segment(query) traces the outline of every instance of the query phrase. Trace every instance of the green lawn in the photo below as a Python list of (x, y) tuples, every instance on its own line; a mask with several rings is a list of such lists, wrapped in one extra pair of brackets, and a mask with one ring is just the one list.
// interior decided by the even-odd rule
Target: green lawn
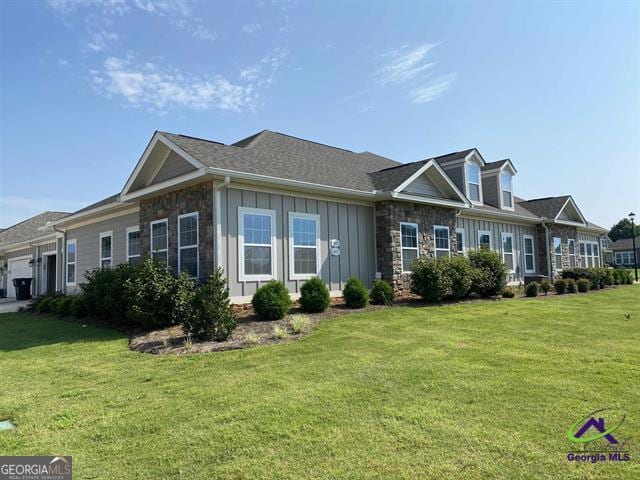
[[(125, 337), (115, 332), (27, 314), (0, 314), (0, 417), (13, 417), (19, 428), (0, 433), (0, 454), (44, 454), (73, 455), (76, 478), (494, 478), (640, 478), (640, 286), (630, 286), (599, 292), (555, 298), (487, 302), (428, 308), (398, 308), (345, 316), (321, 322), (316, 332), (302, 341), (241, 351), (177, 357), (162, 357), (130, 352)], [(575, 420), (597, 408), (614, 405), (624, 407), (628, 418), (615, 435), (632, 443), (630, 463), (574, 464), (565, 457), (571, 446), (564, 433)]]

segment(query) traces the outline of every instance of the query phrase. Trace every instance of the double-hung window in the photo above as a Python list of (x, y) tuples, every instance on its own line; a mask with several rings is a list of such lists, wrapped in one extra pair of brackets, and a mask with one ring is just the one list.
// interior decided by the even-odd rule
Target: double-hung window
[(289, 215), (289, 231), (290, 255), (289, 262), (291, 279), (307, 279), (318, 274), (319, 270), (320, 261), (319, 257), (320, 253), (319, 245), (320, 231), (320, 215), (290, 212)]
[(253, 280), (257, 281), (274, 279), (276, 275), (275, 218), (276, 211), (272, 210), (239, 207), (239, 231), (240, 281)]
[(456, 250), (458, 255), (460, 255), (464, 254), (465, 249), (464, 232), (465, 234), (464, 228), (456, 228)]
[(491, 249), (492, 247), (491, 233), (492, 232), (488, 231), (479, 230), (478, 233), (478, 247), (481, 248)]
[(400, 222), (401, 244), (402, 269), (404, 273), (411, 272), (413, 262), (418, 258), (418, 225), (414, 223), (410, 223)]
[(569, 264), (571, 269), (575, 268), (576, 266), (576, 257), (575, 244), (575, 240), (573, 239), (568, 239), (568, 244)]
[(168, 220), (166, 219), (151, 222), (151, 258), (155, 261), (168, 264)]
[(586, 243), (586, 249), (587, 267), (591, 268), (594, 267), (593, 254), (592, 244), (590, 242)]
[(434, 226), (435, 257), (438, 258), (443, 257), (450, 256), (450, 250), (449, 227), (445, 226)]
[(580, 242), (579, 244), (580, 260), (580, 264), (582, 268), (587, 267), (586, 250), (586, 245), (584, 242)]
[(480, 193), (481, 189), (480, 180), (480, 168), (477, 164), (473, 163), (467, 163), (466, 165), (469, 199), (473, 202), (480, 203)]
[(100, 268), (104, 269), (112, 267), (113, 261), (112, 253), (113, 249), (113, 231), (105, 232), (99, 234), (100, 258)]
[(68, 240), (66, 244), (66, 285), (71, 286), (76, 285), (76, 274), (77, 252), (77, 239)]
[(593, 255), (594, 267), (600, 267), (600, 262), (599, 247), (597, 242), (593, 242)]
[(524, 235), (523, 238), (524, 268), (525, 273), (535, 273), (534, 247), (534, 237), (530, 235)]
[(198, 224), (198, 211), (192, 213), (184, 214), (178, 216), (178, 271), (187, 273), (192, 277), (199, 277)]
[(138, 225), (132, 227), (128, 227), (126, 231), (126, 240), (127, 262), (131, 265), (135, 265), (140, 263), (141, 259), (140, 232)]
[(501, 233), (502, 245), (503, 263), (505, 264), (509, 272), (513, 273), (515, 269), (514, 264), (513, 235), (511, 234), (513, 233), (503, 232)]
[(554, 251), (555, 267), (556, 271), (562, 271), (562, 245), (560, 237), (553, 237), (553, 247)]
[(512, 176), (507, 173), (502, 173), (500, 176), (501, 182), (502, 206), (503, 208), (512, 209), (513, 207), (512, 181)]

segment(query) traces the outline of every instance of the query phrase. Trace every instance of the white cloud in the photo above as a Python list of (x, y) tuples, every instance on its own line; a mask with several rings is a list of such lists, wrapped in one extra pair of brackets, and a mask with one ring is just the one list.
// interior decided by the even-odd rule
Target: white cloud
[(284, 65), (284, 63), (288, 56), (287, 51), (281, 48), (277, 48), (262, 58), (259, 62), (244, 69), (240, 73), (240, 78), (245, 81), (254, 82), (257, 87), (266, 87), (272, 85), (275, 81), (279, 72)]
[(450, 86), (456, 78), (456, 74), (450, 74), (448, 75), (442, 76), (432, 81), (421, 87), (415, 89), (410, 92), (408, 96), (412, 103), (419, 104), (430, 102), (436, 99), (449, 89)]
[(262, 25), (258, 23), (254, 23), (256, 24), (247, 24), (242, 26), (242, 32), (250, 35), (262, 29)]
[(104, 13), (121, 15), (130, 11), (130, 7), (126, 0), (47, 0), (47, 2), (55, 11), (66, 15), (74, 12), (80, 9), (87, 8), (95, 8), (99, 9)]
[(73, 212), (85, 206), (90, 202), (83, 202), (69, 199), (53, 198), (37, 198), (14, 196), (0, 196), (0, 228), (6, 228), (48, 210)]
[(383, 54), (382, 58), (391, 57), (390, 61), (376, 72), (376, 76), (382, 84), (395, 83), (402, 83), (412, 79), (429, 69), (433, 67), (435, 63), (425, 61), (425, 57), (430, 50), (434, 48), (437, 44), (424, 44), (406, 52), (407, 46), (404, 46), (399, 49)]
[(114, 42), (118, 40), (118, 35), (114, 32), (107, 31), (103, 29), (98, 31), (91, 34), (91, 40), (87, 43), (87, 47), (92, 50), (96, 52), (100, 52), (108, 48), (109, 44)]
[(187, 108), (199, 111), (213, 109), (239, 111), (256, 108), (257, 96), (252, 85), (235, 85), (220, 75), (197, 77), (185, 77), (174, 69), (161, 70), (156, 65), (149, 63), (137, 65), (130, 59), (125, 60), (109, 56), (105, 62), (103, 71), (92, 70), (91, 75), (94, 86), (100, 91), (110, 96), (123, 98), (131, 105), (137, 107), (146, 107), (157, 113), (163, 113), (172, 108)]

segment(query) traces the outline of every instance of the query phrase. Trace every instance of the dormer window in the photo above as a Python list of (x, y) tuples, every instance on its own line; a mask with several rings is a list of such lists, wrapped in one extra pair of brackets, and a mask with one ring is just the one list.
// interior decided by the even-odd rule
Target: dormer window
[(480, 194), (481, 190), (480, 181), (480, 168), (477, 164), (473, 163), (467, 163), (466, 167), (467, 169), (467, 173), (468, 195), (470, 200), (475, 203), (480, 203)]
[(512, 175), (508, 173), (501, 173), (500, 176), (501, 182), (502, 208), (512, 209), (513, 207), (512, 179)]

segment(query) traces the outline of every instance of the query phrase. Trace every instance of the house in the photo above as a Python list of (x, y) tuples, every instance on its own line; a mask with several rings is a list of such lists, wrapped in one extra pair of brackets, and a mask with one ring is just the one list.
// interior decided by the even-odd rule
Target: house
[[(516, 195), (517, 169), (509, 158), (488, 163), (476, 148), (404, 164), (367, 151), (358, 153), (266, 130), (230, 145), (184, 135), (156, 131), (121, 191), (86, 208), (50, 222), (51, 235), (58, 235), (56, 247), (57, 289), (75, 293), (86, 271), (150, 256), (194, 277), (205, 278), (218, 266), (224, 268), (233, 302), (247, 302), (259, 286), (270, 279), (280, 279), (295, 296), (305, 280), (317, 274), (337, 296), (350, 276), (357, 276), (369, 285), (376, 276), (390, 281), (399, 294), (409, 291), (412, 260), (420, 256), (449, 257), (483, 245), (500, 253), (509, 270), (509, 282), (556, 275), (564, 268), (602, 265), (601, 240), (606, 231), (586, 219), (570, 195), (526, 200)], [(40, 251), (32, 250), (33, 276), (42, 275)], [(51, 284), (37, 278), (34, 293), (45, 291)], [(0, 255), (14, 254), (14, 250), (0, 244)]]
[[(613, 263), (615, 266), (634, 267), (634, 259), (633, 238), (625, 238), (609, 243), (613, 254)], [(640, 262), (640, 235), (635, 238), (636, 253), (638, 261)]]

